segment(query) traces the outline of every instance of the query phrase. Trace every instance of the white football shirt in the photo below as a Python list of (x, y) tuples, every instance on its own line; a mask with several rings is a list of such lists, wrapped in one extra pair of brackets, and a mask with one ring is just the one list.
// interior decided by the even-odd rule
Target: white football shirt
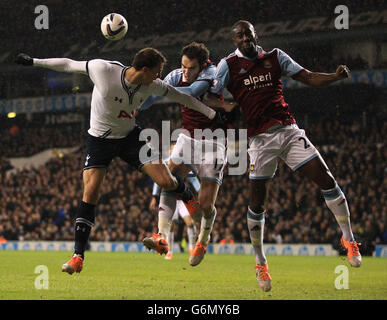
[(154, 80), (150, 85), (138, 84), (132, 84), (125, 79), (125, 71), (130, 68), (125, 66), (119, 62), (96, 59), (88, 61), (75, 61), (70, 59), (64, 58), (38, 59), (34, 58), (34, 66), (45, 67), (56, 71), (67, 72), (75, 72), (89, 75), (94, 84), (91, 101), (90, 122), (90, 128), (87, 132), (92, 136), (111, 139), (125, 138), (135, 125), (134, 111), (139, 108), (146, 98), (151, 95), (166, 96), (172, 100), (202, 113), (212, 119), (215, 115), (215, 111), (189, 95), (180, 92), (175, 88), (159, 79)]
[(135, 118), (132, 113), (139, 107), (146, 98), (152, 94), (164, 96), (168, 93), (168, 89), (162, 81), (158, 79), (148, 86), (139, 84), (131, 84), (125, 78), (125, 72), (128, 68), (118, 62), (97, 59), (86, 62), (86, 67), (88, 74), (94, 85), (91, 102), (90, 127), (88, 133), (93, 136), (113, 139), (125, 137), (135, 127)]

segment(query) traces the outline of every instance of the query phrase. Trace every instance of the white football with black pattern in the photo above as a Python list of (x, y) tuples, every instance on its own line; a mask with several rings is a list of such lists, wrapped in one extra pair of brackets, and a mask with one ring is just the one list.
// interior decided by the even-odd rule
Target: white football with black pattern
[(101, 24), (101, 31), (103, 35), (106, 39), (116, 41), (121, 39), (126, 35), (128, 28), (128, 24), (125, 18), (121, 15), (117, 13), (110, 13), (103, 18)]

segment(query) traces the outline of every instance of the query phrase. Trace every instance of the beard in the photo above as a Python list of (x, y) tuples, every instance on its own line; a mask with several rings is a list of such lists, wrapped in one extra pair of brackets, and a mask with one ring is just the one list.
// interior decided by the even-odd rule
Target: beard
[(252, 42), (247, 43), (249, 44), (245, 44), (238, 49), (246, 56), (250, 58), (252, 58), (256, 56), (258, 51), (257, 50), (257, 44)]

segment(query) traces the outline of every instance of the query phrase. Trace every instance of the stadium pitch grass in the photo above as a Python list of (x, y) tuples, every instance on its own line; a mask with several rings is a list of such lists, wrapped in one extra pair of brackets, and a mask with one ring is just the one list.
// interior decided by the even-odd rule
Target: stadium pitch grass
[[(344, 256), (330, 257), (268, 256), (269, 268), (273, 281), (273, 289), (266, 293), (259, 289), (255, 276), (254, 257), (250, 255), (207, 254), (200, 266), (191, 267), (188, 262), (188, 254), (174, 254), (173, 260), (167, 260), (153, 252), (146, 253), (102, 252), (87, 252), (83, 272), (71, 275), (61, 272), (61, 265), (68, 261), (72, 252), (0, 251), (0, 300), (7, 300), (162, 300), (387, 300), (387, 259), (367, 257), (363, 257), (363, 264), (361, 268), (351, 268)], [(348, 266), (348, 289), (335, 289), (335, 279), (343, 273), (335, 273), (335, 268), (340, 265)], [(44, 274), (34, 269), (41, 265), (46, 266), (48, 271), (48, 289), (37, 289), (35, 284), (43, 283), (39, 277)]]

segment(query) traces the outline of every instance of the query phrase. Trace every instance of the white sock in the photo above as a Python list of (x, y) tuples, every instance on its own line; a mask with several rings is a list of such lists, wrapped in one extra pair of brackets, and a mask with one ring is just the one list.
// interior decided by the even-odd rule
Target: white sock
[(266, 258), (263, 247), (264, 227), (265, 219), (264, 215), (265, 211), (258, 214), (254, 212), (248, 207), (247, 217), (247, 221), (250, 237), (251, 242), (253, 246), (256, 256), (256, 263), (262, 265), (266, 263)]
[(168, 239), (167, 238), (170, 232), (172, 223), (172, 218), (176, 208), (176, 198), (174, 194), (166, 192), (162, 192), (161, 194), (158, 215), (158, 230), (164, 239)]
[(348, 204), (344, 195), (337, 183), (335, 188), (327, 190), (321, 190), (325, 199), (326, 204), (331, 211), (335, 217), (343, 233), (344, 239), (346, 241), (354, 241), (354, 237), (352, 231), (350, 223), (350, 214)]
[(197, 230), (195, 225), (193, 224), (189, 227), (187, 227), (188, 243), (188, 248), (192, 250), (194, 249), (195, 245), (196, 236)]
[(216, 216), (217, 212), (215, 207), (214, 210), (210, 217), (205, 219), (204, 214), (201, 219), (200, 232), (198, 237), (198, 241), (203, 244), (206, 245), (207, 245), (207, 243), (210, 239), (210, 234), (211, 234), (214, 223)]
[(173, 253), (174, 236), (174, 231), (170, 231), (168, 235), (168, 240), (167, 238), (169, 249), (168, 253)]

